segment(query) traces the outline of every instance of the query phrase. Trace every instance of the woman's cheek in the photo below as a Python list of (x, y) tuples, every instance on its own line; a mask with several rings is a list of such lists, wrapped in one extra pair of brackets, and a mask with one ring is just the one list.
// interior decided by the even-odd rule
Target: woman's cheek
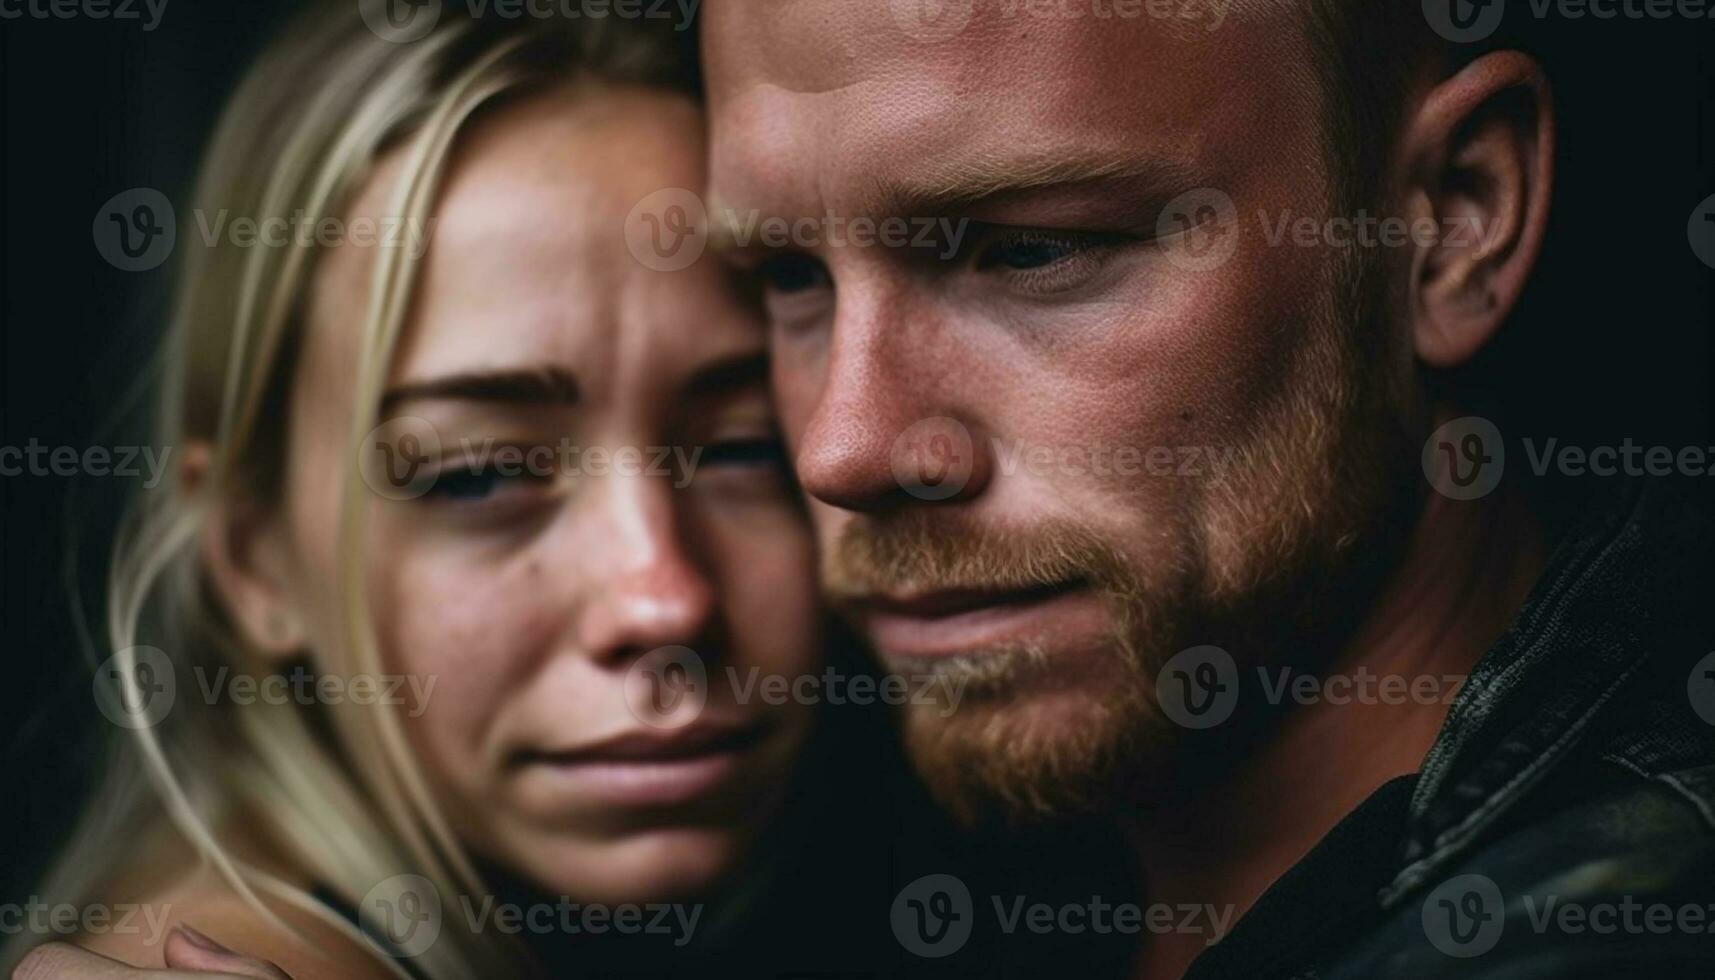
[(497, 575), (458, 561), (438, 561), (432, 556), (401, 550), (373, 567), (371, 595), (375, 597), (374, 621), (384, 673), (403, 677), (432, 692), (418, 714), (405, 720), (417, 747), (444, 782), (474, 785), (483, 769), (482, 752), (491, 721), (504, 702), (516, 670), (529, 661), (521, 646), (535, 630), (531, 609), (519, 607), (519, 597), (532, 595), (531, 590), (495, 589)]
[(821, 650), (813, 545), (803, 521), (795, 511), (782, 513), (765, 527), (754, 526), (720, 534), (720, 577), (735, 648), (731, 659), (789, 677), (820, 670)]

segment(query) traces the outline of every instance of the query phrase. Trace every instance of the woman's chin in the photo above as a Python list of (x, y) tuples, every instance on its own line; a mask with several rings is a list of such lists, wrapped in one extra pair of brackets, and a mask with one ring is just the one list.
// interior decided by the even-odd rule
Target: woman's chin
[(526, 844), (531, 853), (522, 856), (532, 878), (545, 890), (583, 904), (617, 905), (657, 903), (700, 898), (719, 887), (736, 872), (744, 857), (749, 835), (740, 827), (659, 827), (600, 840), (582, 839)]

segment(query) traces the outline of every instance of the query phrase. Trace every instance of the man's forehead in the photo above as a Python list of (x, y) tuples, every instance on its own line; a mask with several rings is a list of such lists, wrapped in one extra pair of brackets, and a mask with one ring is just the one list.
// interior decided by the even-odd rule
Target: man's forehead
[(1099, 18), (1090, 0), (1061, 4), (1068, 16), (1032, 16), (1024, 0), (974, 0), (963, 28), (947, 37), (921, 36), (902, 26), (897, 11), (916, 1), (787, 0), (781, 3), (711, 5), (706, 37), (717, 193), (827, 199), (836, 184), (855, 192), (897, 170), (939, 161), (956, 171), (965, 160), (992, 161), (1010, 156), (1040, 163), (1069, 152), (1088, 159), (1153, 156), (1169, 164), (1192, 163), (1203, 144), (1264, 114), (1283, 120), (1315, 106), (1313, 85), (1304, 66), (1305, 37), (1284, 14), (1227, 18), (1218, 30), (1198, 30), (1149, 16)]

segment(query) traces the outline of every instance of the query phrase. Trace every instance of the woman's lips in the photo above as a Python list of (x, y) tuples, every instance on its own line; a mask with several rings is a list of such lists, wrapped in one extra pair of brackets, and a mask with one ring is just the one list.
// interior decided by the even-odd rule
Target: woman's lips
[(904, 658), (930, 658), (966, 655), (1033, 640), (1042, 640), (1103, 626), (1106, 613), (1100, 600), (1084, 581), (1070, 581), (1049, 586), (1018, 590), (944, 590), (901, 596), (876, 596), (863, 601), (857, 609), (859, 619), (880, 654)]
[(696, 725), (670, 732), (653, 731), (628, 733), (590, 745), (561, 751), (527, 750), (515, 754), (512, 764), (530, 800), (555, 811), (568, 807), (633, 808), (664, 808), (687, 805), (714, 793), (739, 775), (753, 748), (766, 735), (763, 726), (730, 727)]

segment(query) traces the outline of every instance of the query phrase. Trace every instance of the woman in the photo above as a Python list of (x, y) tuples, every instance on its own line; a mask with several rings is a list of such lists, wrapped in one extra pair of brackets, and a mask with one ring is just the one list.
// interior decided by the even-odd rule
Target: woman
[[(130, 731), (115, 783), (42, 893), (45, 899), (164, 908), (173, 930), (163, 942), (143, 934), (81, 936), (85, 949), (136, 965), (246, 971), (223, 947), (271, 961), (294, 976), (515, 976), (602, 952), (556, 924), (540, 933), (499, 928), (489, 905), (676, 903), (667, 940), (624, 945), (623, 957), (706, 947), (762, 881), (787, 782), (811, 738), (812, 707), (743, 698), (722, 676), (810, 674), (823, 668), (811, 548), (769, 414), (761, 331), (714, 261), (658, 272), (625, 248), (628, 215), (656, 190), (703, 186), (701, 118), (674, 43), (625, 22), (484, 25), (447, 14), (426, 39), (396, 44), (371, 31), (347, 0), (312, 10), (263, 58), (231, 103), (207, 157), (196, 200), (207, 219), (298, 215), (303, 234), (277, 246), (225, 239), (187, 254), (163, 388), (164, 443), (181, 451), (177, 485), (145, 505), (115, 559), (109, 620), (122, 706), (137, 708), (168, 673), (176, 706)], [(241, 698), (241, 678), (292, 678), (313, 674), (313, 697)], [(411, 931), (441, 909), (431, 941)]]

